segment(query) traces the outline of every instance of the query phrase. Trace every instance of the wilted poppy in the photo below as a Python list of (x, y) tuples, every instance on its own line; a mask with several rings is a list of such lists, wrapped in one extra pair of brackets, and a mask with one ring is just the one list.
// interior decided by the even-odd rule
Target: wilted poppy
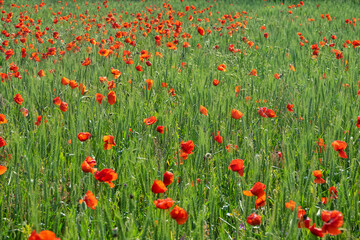
[(60, 238), (56, 238), (55, 232), (54, 234), (52, 231), (47, 230), (41, 231), (38, 235), (35, 230), (33, 230), (28, 240), (60, 240)]
[(0, 165), (0, 175), (4, 174), (7, 170), (8, 169), (4, 166)]
[(14, 98), (14, 100), (17, 104), (22, 105), (23, 101), (23, 99), (21, 95), (20, 94), (16, 94)]
[(228, 167), (228, 169), (232, 169), (231, 170), (236, 172), (242, 177), (244, 173), (244, 161), (241, 159), (234, 159), (234, 161), (233, 159)]
[(104, 145), (104, 149), (106, 150), (110, 150), (113, 146), (117, 146), (116, 145), (114, 141), (114, 136), (108, 135), (103, 137)]
[(96, 168), (92, 168), (97, 164), (96, 161), (96, 160), (89, 156), (88, 156), (83, 163), (82, 162), (81, 168), (83, 172), (87, 172), (87, 173), (89, 172), (93, 174), (98, 170)]
[(171, 218), (175, 219), (178, 225), (182, 225), (183, 224), (187, 221), (188, 217), (188, 215), (186, 211), (184, 209), (177, 206), (176, 205), (170, 213)]
[(341, 231), (337, 228), (340, 228), (343, 224), (343, 216), (341, 212), (335, 210), (333, 211), (328, 211), (324, 210), (321, 214), (321, 217), (324, 222), (325, 222), (322, 227), (322, 232), (325, 234), (336, 235), (341, 234)]
[(240, 119), (244, 114), (238, 110), (234, 109), (232, 109), (231, 116), (233, 119)]
[(204, 115), (208, 116), (208, 111), (204, 106), (200, 105), (200, 113)]
[(108, 94), (108, 103), (111, 105), (115, 104), (116, 100), (116, 95), (114, 91), (110, 91)]
[(313, 174), (315, 177), (314, 183), (318, 184), (322, 184), (326, 182), (325, 181), (322, 177), (321, 179), (322, 175), (322, 171), (320, 170), (317, 170), (313, 171)]
[(256, 226), (261, 224), (261, 216), (254, 213), (253, 213), (247, 217), (247, 223), (253, 226)]
[(157, 180), (155, 179), (151, 188), (151, 191), (156, 194), (159, 193), (164, 193), (167, 189), (165, 185), (161, 180)]
[(0, 147), (3, 147), (7, 145), (7, 144), (3, 138), (1, 136), (0, 139)]
[(89, 132), (80, 132), (77, 136), (79, 140), (83, 142), (89, 139), (90, 139), (91, 135)]
[(79, 202), (81, 205), (85, 200), (86, 205), (90, 208), (94, 210), (97, 205), (98, 202), (94, 195), (91, 191), (87, 191), (86, 194), (83, 199), (80, 199)]
[(174, 203), (174, 202), (171, 198), (168, 198), (164, 199), (158, 199), (154, 201), (155, 206), (160, 209), (168, 209), (172, 207)]
[(347, 146), (346, 142), (338, 140), (337, 140), (333, 142), (332, 141), (332, 145), (334, 149), (334, 150), (339, 152), (339, 157), (347, 159), (347, 156), (344, 150), (345, 150)]
[(0, 124), (3, 124), (7, 123), (7, 120), (5, 115), (4, 114), (0, 114)]
[(166, 186), (170, 185), (174, 180), (174, 174), (168, 171), (166, 171), (163, 176), (163, 182), (165, 185)]
[(147, 125), (151, 125), (155, 123), (157, 120), (155, 116), (151, 116), (151, 117), (144, 119), (144, 123)]
[(158, 126), (156, 129), (156, 131), (162, 134), (164, 133), (164, 126)]
[(215, 137), (214, 135), (214, 140), (218, 142), (220, 145), (223, 141), (223, 137), (221, 136), (220, 135), (220, 131), (217, 131), (217, 135)]
[(114, 181), (118, 178), (118, 176), (114, 170), (110, 169), (103, 169), (99, 172), (100, 171), (95, 172), (94, 176), (98, 181), (108, 183), (111, 188), (113, 188), (115, 185), (111, 182)]

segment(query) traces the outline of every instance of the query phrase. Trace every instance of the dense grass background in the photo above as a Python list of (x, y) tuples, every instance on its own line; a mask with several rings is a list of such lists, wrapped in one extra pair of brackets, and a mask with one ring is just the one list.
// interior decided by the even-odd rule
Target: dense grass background
[[(288, 6), (299, 2), (243, 1), (176, 1), (167, 1), (172, 6), (174, 19), (182, 22), (182, 30), (193, 38), (185, 40), (180, 37), (177, 51), (167, 49), (166, 43), (175, 39), (162, 37), (162, 46), (156, 46), (154, 38), (158, 34), (153, 30), (144, 38), (140, 29), (134, 33), (137, 39), (134, 47), (115, 37), (117, 31), (129, 32), (131, 28), (114, 29), (104, 20), (109, 11), (122, 16), (123, 22), (134, 22), (136, 12), (156, 18), (161, 11), (164, 17), (159, 21), (169, 20), (168, 9), (163, 8), (163, 1), (110, 1), (107, 8), (100, 4), (48, 1), (36, 14), (33, 6), (41, 1), (5, 1), (2, 8), (6, 13), (13, 12), (12, 23), (1, 22), (2, 29), (15, 34), (20, 11), (34, 19), (35, 25), (28, 28), (34, 32), (27, 36), (27, 42), (16, 44), (1, 34), (1, 41), (9, 40), (9, 48), (14, 49), (15, 55), (6, 62), (4, 54), (0, 54), (0, 72), (7, 73), (12, 61), (19, 66), (22, 77), (0, 83), (0, 113), (5, 115), (9, 122), (0, 126), (0, 135), (8, 144), (0, 150), (0, 164), (8, 167), (7, 172), (0, 176), (0, 239), (26, 239), (32, 230), (51, 230), (62, 239), (231, 239), (243, 238), (264, 239), (315, 239), (308, 230), (297, 228), (297, 212), (285, 208), (285, 203), (292, 199), (305, 210), (319, 228), (322, 224), (320, 213), (323, 209), (341, 211), (344, 217), (343, 233), (335, 239), (356, 239), (360, 236), (359, 189), (359, 130), (356, 126), (356, 118), (360, 113), (358, 90), (360, 49), (348, 44), (346, 49), (342, 44), (346, 41), (359, 39), (359, 22), (354, 26), (345, 23), (345, 19), (360, 18), (358, 3), (331, 1), (306, 1), (303, 7), (290, 9), (293, 13), (289, 14)], [(99, 48), (85, 41), (77, 43), (80, 51), (76, 53), (65, 50), (67, 44), (86, 33), (98, 42), (111, 36), (124, 44), (118, 56), (101, 57), (98, 53)], [(93, 176), (82, 172), (80, 166), (87, 156), (94, 156), (98, 169), (113, 168), (119, 175), (112, 190), (107, 184), (98, 182)], [(166, 211), (155, 208), (153, 200), (170, 197), (190, 214), (187, 223), (179, 227)], [(63, 58), (58, 54), (40, 62), (21, 58), (20, 50), (31, 43), (41, 52), (46, 52), (48, 47), (54, 47), (67, 51)], [(99, 82), (99, 77), (105, 76), (112, 81), (111, 67), (118, 69), (123, 73), (116, 83), (117, 103), (111, 106), (106, 102), (107, 84)], [(245, 197), (241, 191), (250, 189), (257, 180), (266, 184), (266, 206), (256, 210), (253, 197)], [(154, 179), (161, 179), (165, 171), (174, 172), (175, 180), (164, 194), (155, 195), (150, 190)], [(195, 144), (194, 152), (181, 166), (176, 155), (182, 141), (193, 140)], [(77, 203), (89, 189), (98, 198), (98, 206), (93, 210)], [(87, 91), (83, 96), (77, 89), (61, 86), (60, 81), (63, 76), (86, 85)], [(335, 140), (344, 140), (348, 145), (346, 151), (349, 159), (341, 159), (330, 145)], [(335, 47), (322, 46), (319, 58), (313, 60), (311, 46), (325, 38), (335, 43)], [(243, 177), (228, 169), (229, 162), (237, 158), (244, 159), (245, 173)], [(214, 31), (213, 26), (220, 27), (224, 14), (234, 14), (248, 11), (232, 23), (227, 20), (220, 32)], [(37, 19), (42, 19), (40, 30), (50, 27), (41, 44), (34, 37)], [(256, 111), (260, 106), (276, 110), (277, 118), (261, 118)], [(256, 228), (246, 223), (246, 217), (254, 212), (262, 216), (262, 224)], [(53, 25), (53, 12), (59, 12), (64, 16), (72, 12), (74, 19)], [(116, 146), (105, 152), (102, 139), (104, 135), (114, 135)], [(89, 32), (85, 30), (79, 15), (87, 11), (89, 19), (95, 19)], [(321, 197), (330, 197), (328, 189), (334, 185), (338, 191), (338, 198), (322, 205)], [(149, 67), (139, 60), (141, 50), (150, 51), (153, 66)], [(247, 20), (247, 25), (229, 36), (226, 26)], [(326, 183), (321, 185), (314, 184), (313, 170), (322, 170)], [(51, 101), (58, 96), (69, 105), (67, 112), (63, 112)], [(337, 60), (335, 54), (330, 52), (333, 48), (341, 50), (349, 65), (346, 71), (342, 60)], [(135, 63), (130, 66), (122, 61), (122, 50), (129, 50)], [(323, 138), (327, 147), (324, 153), (315, 152), (318, 138)], [(77, 138), (78, 132), (90, 132), (93, 136), (83, 144)], [(240, 120), (233, 120), (230, 115), (234, 107), (245, 114)], [(211, 6), (209, 10), (195, 15), (192, 10), (186, 12), (184, 7), (191, 5), (201, 10)], [(143, 119), (155, 115), (159, 121), (150, 126), (144, 124)], [(215, 142), (212, 134), (218, 130), (224, 139), (223, 145)], [(160, 85), (163, 81), (176, 91), (174, 98)], [(24, 97), (23, 106), (16, 105), (12, 98), (18, 93)], [(47, 41), (56, 30), (61, 37), (52, 45)], [(212, 34), (198, 35), (196, 26), (212, 30)], [(101, 93), (106, 97), (101, 105), (95, 101), (95, 93)], [(229, 43), (242, 50), (240, 55), (228, 51)], [(298, 32), (302, 33), (309, 42), (301, 48)], [(229, 144), (239, 145), (238, 151), (227, 152), (225, 148)], [(155, 80), (151, 90), (144, 89), (146, 79)], [(200, 115), (200, 104), (208, 108), (209, 116)], [(22, 107), (29, 109), (29, 116), (25, 118), (18, 110)], [(92, 65), (84, 67), (80, 62), (89, 56)], [(251, 48), (242, 41), (243, 36), (256, 44)], [(226, 64), (227, 72), (221, 72), (216, 69), (219, 64)], [(155, 130), (158, 125), (166, 126), (162, 136)], [(38, 115), (43, 117), (40, 127), (33, 125)], [(270, 38), (265, 40), (261, 26), (265, 26)], [(287, 103), (294, 103), (294, 112), (287, 112)], [(29, 7), (10, 7), (13, 2), (19, 5), (29, 3)], [(259, 72), (257, 77), (247, 75), (254, 68)], [(187, 40), (192, 47), (183, 49), (181, 44)], [(41, 78), (36, 75), (41, 68), (47, 76)], [(330, 14), (332, 20), (322, 19), (320, 14)], [(143, 65), (144, 72), (136, 72), (136, 65)], [(221, 82), (218, 86), (211, 85), (214, 77)], [(274, 79), (274, 73), (282, 73), (281, 79)], [(295, 65), (295, 72), (289, 70), (289, 64)], [(279, 151), (284, 155), (281, 160), (275, 153)], [(240, 93), (235, 93), (235, 86), (240, 86)], [(101, 29), (96, 28), (98, 23), (106, 25)], [(151, 16), (144, 7), (153, 9)], [(187, 18), (191, 15), (195, 18), (191, 23)], [(181, 19), (176, 12), (185, 12)], [(35, 50), (28, 48), (28, 57)], [(161, 52), (163, 57), (156, 56), (155, 52)], [(198, 20), (209, 17), (209, 22)], [(252, 100), (244, 102), (247, 95)]]

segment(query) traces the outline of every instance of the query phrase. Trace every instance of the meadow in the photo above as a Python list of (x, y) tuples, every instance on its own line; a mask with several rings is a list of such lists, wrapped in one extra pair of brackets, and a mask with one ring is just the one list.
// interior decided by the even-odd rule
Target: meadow
[(356, 1), (248, 1), (208, 0), (80, 1), (0, 0), (1, 19), (0, 50), (0, 239), (223, 239), (359, 239), (360, 233), (360, 89), (360, 4)]

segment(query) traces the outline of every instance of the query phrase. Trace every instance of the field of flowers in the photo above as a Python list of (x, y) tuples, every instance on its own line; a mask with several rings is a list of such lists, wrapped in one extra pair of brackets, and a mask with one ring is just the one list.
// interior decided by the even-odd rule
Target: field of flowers
[(50, 1), (32, 0), (1, 0), (0, 47), (0, 239), (27, 239), (36, 240), (65, 239), (315, 239), (358, 239), (360, 235), (360, 110), (360, 4), (356, 1), (303, 1), (155, 0), (132, 1), (122, 0), (89, 1), (71, 0)]

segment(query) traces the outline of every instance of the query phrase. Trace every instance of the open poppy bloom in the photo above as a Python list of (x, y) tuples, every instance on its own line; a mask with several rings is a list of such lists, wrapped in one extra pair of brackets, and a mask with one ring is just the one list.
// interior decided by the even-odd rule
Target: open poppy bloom
[(181, 208), (176, 205), (170, 213), (171, 218), (175, 219), (178, 225), (182, 225), (183, 224), (187, 221), (188, 217), (188, 215), (186, 211), (182, 208)]
[(343, 224), (343, 216), (341, 212), (335, 210), (333, 211), (328, 211), (324, 210), (321, 214), (321, 217), (324, 222), (325, 222), (322, 227), (322, 232), (325, 234), (336, 235), (341, 234), (341, 232), (338, 228), (342, 226)]
[(85, 59), (81, 62), (82, 66), (87, 66), (91, 64), (91, 60), (88, 58)]
[(155, 116), (151, 116), (151, 117), (144, 119), (144, 123), (147, 125), (151, 125), (155, 123), (157, 120)]
[(0, 147), (3, 147), (7, 145), (5, 141), (1, 136), (0, 138)]
[(310, 232), (314, 235), (322, 238), (324, 235), (321, 228), (317, 228), (315, 227), (315, 223), (310, 227), (309, 228)]
[(104, 96), (102, 94), (98, 93), (97, 92), (95, 98), (98, 103), (101, 104), (102, 104), (102, 103)]
[(171, 184), (174, 180), (174, 174), (168, 171), (166, 171), (163, 176), (163, 182), (165, 186), (167, 186)]
[(198, 27), (197, 30), (200, 35), (203, 36), (205, 35), (205, 31), (202, 27)]
[(154, 201), (155, 206), (160, 209), (168, 209), (172, 207), (174, 203), (174, 202), (171, 198), (168, 198), (164, 199), (158, 199)]
[(70, 82), (70, 80), (68, 78), (64, 77), (62, 77), (61, 82), (61, 84), (65, 86), (69, 84)]
[(7, 123), (7, 120), (5, 115), (4, 114), (0, 114), (0, 124), (3, 124)]
[(295, 206), (295, 202), (292, 200), (291, 200), (285, 204), (286, 208), (290, 208), (292, 212), (293, 210), (294, 212)]
[(108, 103), (111, 105), (115, 104), (116, 100), (116, 95), (114, 91), (110, 91), (108, 94)]
[(77, 136), (79, 140), (83, 142), (89, 139), (90, 139), (91, 135), (89, 132), (80, 132)]
[(66, 112), (68, 107), (68, 104), (65, 102), (61, 102), (60, 105), (60, 109), (62, 112)]
[(20, 94), (16, 94), (14, 98), (14, 100), (17, 104), (22, 105), (23, 101), (23, 99), (21, 95)]
[(294, 104), (292, 104), (288, 103), (287, 106), (287, 110), (291, 112), (295, 111), (293, 110)]
[(228, 168), (228, 169), (232, 169), (231, 170), (236, 172), (242, 177), (244, 173), (244, 161), (241, 159), (235, 159), (233, 160), (232, 160)]
[(193, 148), (194, 150), (195, 145), (192, 140), (188, 140), (187, 142), (182, 141), (180, 144), (181, 146), (181, 150), (184, 152), (188, 154), (192, 154)]
[(53, 99), (53, 103), (56, 105), (60, 106), (61, 102), (61, 101), (60, 97), (57, 97)]
[(4, 174), (7, 170), (8, 169), (4, 166), (0, 165), (0, 175)]
[(156, 129), (156, 131), (162, 134), (164, 133), (164, 126), (158, 126)]
[(258, 110), (258, 114), (262, 117), (267, 118), (266, 112), (267, 108), (265, 107), (260, 107)]
[(159, 193), (164, 193), (167, 189), (165, 185), (161, 180), (156, 180), (156, 178), (151, 188), (151, 191), (156, 194)]
[(78, 83), (74, 80), (70, 80), (69, 85), (72, 89), (74, 89), (78, 87)]
[(337, 140), (333, 142), (332, 141), (332, 145), (334, 149), (334, 150), (339, 152), (339, 157), (347, 159), (347, 155), (346, 155), (345, 151), (344, 151), (347, 146), (346, 142), (338, 140)]
[(214, 140), (220, 144), (223, 142), (223, 138), (224, 137), (220, 136), (220, 131), (217, 131), (217, 135), (215, 137), (214, 135)]
[(114, 170), (110, 169), (103, 169), (103, 170), (95, 172), (94, 176), (98, 181), (108, 183), (111, 188), (113, 188), (115, 185), (111, 182), (114, 181), (118, 178), (118, 176)]
[(257, 76), (257, 70), (256, 69), (252, 69), (249, 74), (249, 75), (256, 76)]
[(83, 199), (80, 199), (79, 202), (81, 205), (85, 200), (86, 205), (90, 208), (94, 210), (97, 205), (98, 202), (94, 195), (91, 191), (87, 191), (86, 194)]
[(45, 75), (45, 73), (42, 68), (38, 73), (39, 78), (40, 77), (44, 77)]
[(261, 224), (261, 216), (254, 213), (253, 213), (247, 217), (247, 223), (253, 226), (256, 226)]
[(208, 116), (208, 111), (205, 107), (201, 105), (200, 108), (200, 113), (204, 115)]
[(317, 170), (313, 171), (313, 174), (315, 177), (314, 183), (318, 184), (322, 184), (326, 182), (325, 181), (322, 177), (321, 179), (322, 175), (322, 171), (320, 170)]
[(264, 190), (265, 190), (266, 187), (267, 186), (260, 182), (256, 182), (253, 187), (248, 191), (243, 191), (243, 194), (246, 196), (256, 196), (257, 198), (255, 202), (256, 206), (256, 210), (257, 209), (260, 207), (265, 205), (266, 195)]
[(118, 69), (115, 69), (111, 67), (111, 70), (110, 70), (113, 75), (113, 79), (116, 79), (120, 77), (121, 73)]
[(234, 109), (232, 109), (231, 116), (233, 119), (240, 119), (244, 114), (238, 110)]
[(226, 65), (224, 64), (220, 64), (217, 69), (220, 71), (226, 72)]
[(299, 206), (298, 213), (298, 228), (309, 228), (311, 223), (311, 219), (308, 217), (304, 209), (301, 209)]
[(104, 145), (104, 150), (110, 150), (113, 146), (117, 146), (116, 145), (114, 141), (114, 136), (108, 135), (103, 137)]
[(54, 234), (52, 231), (47, 230), (41, 231), (38, 235), (34, 229), (30, 236), (28, 240), (60, 240), (60, 238), (56, 238), (55, 232)]
[(83, 163), (82, 162), (81, 168), (83, 172), (87, 172), (87, 173), (89, 172), (93, 174), (98, 170), (96, 168), (92, 168), (97, 164), (96, 161), (96, 160), (89, 156), (88, 156)]

